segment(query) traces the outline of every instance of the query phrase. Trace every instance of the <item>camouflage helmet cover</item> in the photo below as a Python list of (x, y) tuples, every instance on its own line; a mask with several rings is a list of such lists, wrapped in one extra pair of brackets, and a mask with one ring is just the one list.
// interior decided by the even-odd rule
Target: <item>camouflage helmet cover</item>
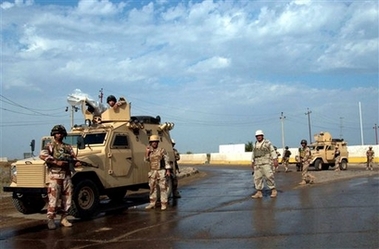
[(53, 136), (56, 134), (63, 134), (63, 136), (67, 136), (67, 132), (64, 126), (62, 125), (55, 125), (52, 129), (50, 135)]
[(159, 142), (160, 139), (158, 135), (151, 135), (149, 139), (149, 142)]
[(307, 140), (303, 139), (302, 139), (300, 144), (307, 144)]

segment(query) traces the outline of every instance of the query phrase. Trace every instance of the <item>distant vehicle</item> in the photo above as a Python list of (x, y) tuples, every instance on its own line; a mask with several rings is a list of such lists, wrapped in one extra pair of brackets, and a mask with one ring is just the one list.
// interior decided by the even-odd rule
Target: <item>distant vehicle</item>
[(333, 139), (329, 132), (320, 132), (314, 136), (314, 142), (308, 147), (311, 149), (312, 159), (310, 166), (312, 166), (317, 170), (327, 170), (331, 167), (335, 167), (335, 161), (334, 157), (335, 147), (338, 146), (340, 151), (340, 170), (346, 170), (348, 166), (348, 154), (347, 143), (342, 139)]
[[(124, 198), (128, 190), (148, 189), (148, 173), (150, 169), (149, 164), (144, 161), (145, 150), (151, 135), (158, 135), (160, 139), (160, 146), (168, 152), (170, 160), (175, 159), (169, 131), (175, 126), (172, 122), (161, 123), (160, 117), (142, 116), (131, 116), (130, 104), (128, 103), (115, 110), (111, 108), (102, 112), (101, 117), (95, 116), (82, 106), (85, 124), (72, 127), (64, 141), (66, 143), (71, 144), (76, 151), (77, 159), (82, 162), (82, 166), (75, 168), (75, 172), (72, 176), (73, 187), (73, 199), (70, 214), (78, 218), (90, 218), (97, 213), (100, 202), (100, 196), (104, 195), (113, 200), (119, 200)], [(11, 185), (2, 188), (6, 192), (12, 192), (13, 202), (18, 211), (25, 214), (40, 212), (44, 207), (46, 203), (48, 181), (46, 164), (37, 155), (33, 157), (17, 161), (11, 165)], [(41, 148), (52, 141), (52, 137), (46, 136), (41, 139)], [(32, 156), (34, 149), (34, 142), (32, 142)], [(174, 162), (170, 161), (172, 167), (174, 167)]]

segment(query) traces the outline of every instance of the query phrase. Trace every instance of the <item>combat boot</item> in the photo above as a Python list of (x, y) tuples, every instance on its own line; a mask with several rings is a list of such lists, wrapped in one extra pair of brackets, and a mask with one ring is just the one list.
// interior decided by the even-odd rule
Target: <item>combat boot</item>
[(299, 185), (303, 185), (307, 184), (305, 180), (302, 180), (299, 184)]
[(67, 216), (63, 215), (62, 216), (60, 222), (61, 225), (65, 227), (72, 227), (72, 223), (68, 221)]
[(175, 191), (173, 195), (174, 198), (181, 198), (181, 196), (179, 192), (180, 191)]
[(167, 208), (167, 203), (161, 203), (161, 210), (166, 210)]
[(338, 167), (333, 171), (340, 171), (340, 168)]
[(286, 174), (288, 172), (288, 168), (286, 166), (285, 171)]
[(144, 208), (146, 209), (154, 209), (155, 207), (155, 203), (151, 203)]
[(270, 196), (271, 198), (275, 198), (277, 195), (277, 190), (276, 189), (272, 189), (271, 195)]
[(262, 192), (263, 191), (258, 190), (255, 194), (250, 197), (254, 199), (262, 198), (263, 197)]
[(47, 226), (48, 224), (48, 229), (52, 230), (56, 229), (56, 225), (54, 219), (48, 219), (48, 223)]

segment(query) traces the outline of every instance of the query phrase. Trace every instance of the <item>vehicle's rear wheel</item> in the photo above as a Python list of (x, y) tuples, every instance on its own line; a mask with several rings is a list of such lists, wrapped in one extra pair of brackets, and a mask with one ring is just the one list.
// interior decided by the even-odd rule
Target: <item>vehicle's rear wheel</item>
[(322, 165), (323, 163), (321, 159), (316, 159), (315, 164), (314, 162), (314, 167), (316, 171), (318, 171), (322, 169)]
[(78, 182), (74, 187), (72, 203), (70, 210), (70, 214), (77, 218), (88, 219), (93, 217), (97, 211), (100, 201), (99, 195), (99, 191), (96, 185), (93, 181), (87, 179)]
[(347, 170), (348, 164), (346, 159), (342, 159), (340, 165), (340, 170)]
[(18, 211), (24, 214), (28, 214), (37, 213), (41, 211), (44, 207), (46, 203), (45, 199), (40, 195), (32, 195), (16, 193), (13, 193), (12, 200), (15, 207)]

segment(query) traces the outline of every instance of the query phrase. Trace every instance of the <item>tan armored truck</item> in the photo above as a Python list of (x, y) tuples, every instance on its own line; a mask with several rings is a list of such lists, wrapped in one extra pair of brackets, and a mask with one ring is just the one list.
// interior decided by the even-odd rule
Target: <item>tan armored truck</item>
[[(107, 196), (113, 200), (122, 200), (128, 190), (137, 190), (141, 188), (148, 188), (148, 178), (149, 164), (143, 161), (145, 150), (151, 135), (157, 135), (161, 138), (159, 146), (164, 148), (169, 154), (170, 160), (175, 159), (169, 131), (174, 127), (174, 123), (161, 123), (160, 117), (142, 116), (131, 116), (130, 103), (126, 103), (115, 110), (111, 108), (104, 111), (101, 116), (93, 115), (87, 110), (82, 107), (86, 125), (76, 125), (72, 127), (64, 141), (72, 145), (77, 155), (77, 159), (81, 161), (83, 165), (75, 168), (75, 172), (72, 176), (73, 188), (73, 200), (70, 214), (78, 218), (90, 218), (96, 214), (99, 208), (101, 196)], [(15, 162), (11, 167), (11, 175), (12, 181), (10, 186), (4, 187), (4, 192), (13, 192), (13, 203), (18, 211), (26, 214), (40, 212), (44, 207), (46, 202), (48, 178), (46, 165), (37, 156)], [(51, 137), (43, 137), (41, 142), (42, 146), (50, 141)]]
[(348, 154), (347, 143), (342, 139), (333, 139), (329, 132), (320, 132), (314, 136), (314, 142), (309, 146), (311, 150), (312, 158), (312, 162), (311, 160), (310, 166), (314, 166), (315, 170), (327, 170), (331, 167), (335, 167), (335, 156), (334, 158), (335, 147), (338, 146), (340, 151), (340, 170), (346, 170), (348, 165)]

